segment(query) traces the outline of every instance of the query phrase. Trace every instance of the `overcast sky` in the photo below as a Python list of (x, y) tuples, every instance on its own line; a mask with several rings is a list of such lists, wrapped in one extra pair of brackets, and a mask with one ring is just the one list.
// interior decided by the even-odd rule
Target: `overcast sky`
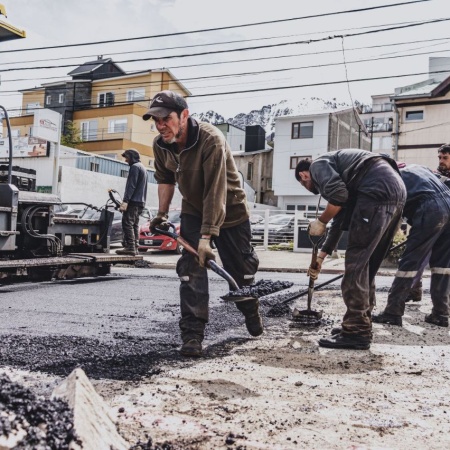
[[(341, 38), (336, 36), (358, 34), (378, 29), (437, 19), (450, 19), (448, 0), (437, 0), (368, 11), (297, 20), (286, 20), (313, 15), (401, 3), (408, 0), (319, 0), (314, 2), (294, 0), (229, 0), (225, 2), (201, 0), (2, 0), (8, 14), (6, 21), (27, 32), (26, 39), (2, 43), (0, 49), (0, 103), (11, 110), (21, 106), (21, 98), (15, 91), (62, 79), (77, 65), (101, 55), (111, 58), (127, 72), (167, 67), (193, 93), (189, 103), (191, 112), (214, 110), (226, 118), (286, 99), (294, 102), (303, 98), (320, 97), (324, 99), (350, 103), (356, 100), (370, 104), (370, 95), (392, 93), (394, 88), (426, 79), (426, 75), (393, 78), (393, 76), (427, 72), (429, 56), (450, 57), (450, 20), (408, 28)], [(56, 49), (30, 50), (34, 48), (141, 37), (263, 22), (278, 21), (277, 23), (163, 37)], [(379, 77), (387, 79), (305, 87), (292, 87)], [(7, 69), (63, 65), (72, 63), (73, 67), (12, 71)], [(231, 51), (255, 46), (273, 46), (263, 49)], [(264, 91), (219, 95), (210, 94), (257, 90)], [(31, 49), (23, 52), (1, 53), (6, 50)], [(144, 58), (161, 58), (152, 60), (125, 62)], [(206, 52), (211, 54), (199, 56), (182, 56)], [(324, 39), (318, 42), (294, 42)], [(273, 72), (245, 75), (250, 72)]]

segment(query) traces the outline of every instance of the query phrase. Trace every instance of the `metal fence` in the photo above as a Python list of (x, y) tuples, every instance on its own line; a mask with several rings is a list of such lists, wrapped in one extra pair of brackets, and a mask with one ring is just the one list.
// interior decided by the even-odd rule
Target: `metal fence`
[(252, 243), (256, 246), (262, 246), (267, 249), (270, 245), (284, 244), (293, 245), (294, 240), (294, 236), (299, 225), (304, 224), (308, 224), (310, 220), (315, 218), (315, 213), (302, 211), (282, 210), (251, 210), (250, 220), (252, 233)]

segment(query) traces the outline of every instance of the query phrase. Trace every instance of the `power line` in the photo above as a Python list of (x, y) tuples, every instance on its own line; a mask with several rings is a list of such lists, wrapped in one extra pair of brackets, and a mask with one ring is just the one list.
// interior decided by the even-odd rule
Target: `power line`
[[(357, 33), (331, 36), (305, 41), (300, 41), (267, 45), (252, 47), (240, 48), (214, 51), (212, 52), (204, 52), (192, 54), (170, 55), (161, 57), (145, 58), (116, 61), (117, 64), (124, 63), (159, 60), (166, 59), (182, 58), (200, 56), (208, 56), (214, 54), (230, 53), (232, 52), (258, 50), (291, 45), (306, 44), (310, 44), (316, 42), (327, 41), (339, 38), (340, 39), (344, 37), (353, 37), (370, 34), (396, 30), (442, 22), (450, 21), (450, 18), (441, 18), (411, 24), (391, 27)], [(18, 68), (13, 68), (2, 70), (0, 72), (6, 72), (30, 70), (35, 70), (61, 68), (73, 67), (79, 64), (67, 64), (69, 65), (46, 66)], [(419, 0), (422, 1), (430, 1), (428, 0)]]
[[(109, 56), (117, 55), (156, 52), (156, 51), (181, 49), (224, 45), (247, 42), (260, 41), (285, 38), (290, 38), (298, 36), (303, 36), (319, 34), (318, 32), (308, 32), (310, 33), (305, 33), (266, 37), (255, 38), (251, 39), (244, 39), (228, 41), (210, 42), (199, 44), (194, 44), (182, 46), (165, 47), (122, 52), (108, 52)], [(97, 55), (85, 55), (77, 56), (40, 59), (23, 61), (5, 62), (1, 65), (23, 64), (47, 61), (56, 61), (92, 58), (99, 56)], [(324, 30), (320, 32), (320, 34), (329, 33), (333, 33), (348, 30), (361, 30), (371, 28), (410, 24), (418, 23), (421, 21), (410, 21), (406, 22), (399, 22), (386, 24), (347, 28), (334, 30)]]
[[(289, 55), (282, 55), (265, 57), (240, 60), (220, 61), (216, 62), (188, 65), (172, 66), (167, 69), (172, 70), (176, 68), (181, 68), (200, 67), (212, 65), (219, 65), (243, 62), (247, 62), (288, 58), (303, 56), (308, 56), (322, 54), (326, 54), (341, 53), (341, 49), (336, 50), (331, 50), (302, 53), (298, 53)], [(368, 49), (388, 47), (420, 43), (440, 41), (446, 41), (450, 40), (450, 37), (444, 37), (442, 38), (437, 38), (422, 40), (407, 41), (361, 47), (347, 48), (346, 51), (368, 50)], [(62, 75), (57, 77), (25, 78), (12, 79), (2, 80), (2, 83), (35, 80), (48, 80), (57, 79), (62, 82), (66, 81), (70, 81), (73, 79), (64, 80)], [(131, 75), (142, 71), (133, 71), (126, 74)], [(421, 54), (411, 54), (409, 55), (400, 55), (403, 56), (415, 56)], [(160, 68), (156, 69), (149, 69), (155, 71), (160, 70), (164, 70), (164, 68)], [(427, 52), (427, 54), (441, 52), (443, 51), (437, 51), (435, 52)], [(397, 53), (399, 52), (391, 52), (386, 55)], [(315, 67), (313, 66), (305, 66), (302, 68)], [(403, 51), (415, 50), (413, 49), (407, 49)], [(5, 92), (17, 92), (15, 91), (2, 91)], [(186, 79), (180, 79), (181, 82)]]
[(43, 50), (74, 47), (112, 43), (158, 38), (164, 37), (179, 36), (188, 34), (227, 30), (232, 29), (264, 25), (279, 23), (316, 18), (360, 12), (369, 11), (400, 6), (404, 6), (419, 3), (432, 1), (430, 0), (413, 0), (410, 1), (392, 4), (379, 5), (371, 7), (340, 11), (309, 15), (300, 17), (259, 22), (213, 28), (178, 32), (129, 38), (81, 43), (73, 44), (68, 44), (56, 46), (40, 47), (25, 49), (21, 49), (0, 51), (0, 53), (7, 53), (28, 51)]
[[(301, 70), (315, 68), (319, 68), (350, 64), (356, 64), (360, 63), (394, 59), (433, 54), (445, 52), (449, 50), (439, 50), (432, 52), (422, 52), (404, 55), (393, 56), (375, 57), (357, 60), (345, 61), (345, 56), (343, 61), (334, 63), (319, 64), (302, 66), (297, 67), (265, 70), (227, 74), (204, 76), (181, 78), (177, 81), (184, 82), (190, 81), (191, 82), (222, 78), (240, 77), (258, 75), (270, 74), (297, 70)], [(103, 90), (109, 87), (117, 87), (119, 88), (128, 86), (130, 87), (142, 87), (160, 84), (160, 80), (143, 83), (134, 81), (125, 83), (102, 84), (102, 86), (94, 90), (97, 91)], [(61, 91), (61, 85), (58, 86), (45, 88), (46, 92), (57, 91)], [(18, 91), (3, 91), (3, 93), (14, 93)], [(65, 83), (67, 81), (62, 80), (61, 83)], [(202, 86), (205, 87), (216, 87), (214, 86)]]
[[(194, 94), (189, 96), (189, 99), (196, 98), (221, 96), (251, 93), (293, 89), (333, 85), (348, 83), (370, 81), (376, 81), (388, 79), (404, 78), (414, 76), (421, 76), (428, 75), (428, 72), (421, 72), (415, 73), (394, 75), (374, 77), (353, 79), (349, 80), (343, 80), (324, 82), (299, 85), (277, 86), (278, 87), (243, 90), (224, 92), (218, 92), (203, 94)], [(114, 106), (122, 104), (130, 104), (129, 100), (124, 102), (116, 102)], [(444, 70), (442, 71), (434, 71), (435, 74), (446, 73), (449, 71)], [(21, 111), (23, 108), (13, 108), (8, 111)], [(98, 104), (86, 104), (87, 109), (88, 108)], [(33, 109), (44, 109), (43, 107)]]

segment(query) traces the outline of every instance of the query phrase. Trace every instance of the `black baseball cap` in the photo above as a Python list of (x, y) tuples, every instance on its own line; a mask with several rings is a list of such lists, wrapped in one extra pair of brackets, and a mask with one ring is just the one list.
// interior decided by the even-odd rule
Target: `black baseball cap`
[(176, 111), (180, 112), (189, 108), (184, 98), (180, 95), (172, 91), (168, 90), (164, 90), (155, 95), (151, 101), (150, 106), (148, 110), (143, 116), (143, 120), (148, 120), (153, 117), (167, 117), (171, 112)]

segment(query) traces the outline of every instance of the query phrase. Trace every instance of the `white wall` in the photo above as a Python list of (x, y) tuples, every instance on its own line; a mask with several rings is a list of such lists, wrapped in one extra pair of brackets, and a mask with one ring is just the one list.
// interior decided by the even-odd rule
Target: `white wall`
[[(273, 175), (272, 184), (275, 196), (314, 196), (310, 193), (299, 184), (295, 178), (294, 169), (290, 169), (290, 158), (293, 156), (299, 156), (304, 157), (309, 156), (314, 159), (327, 151), (328, 145), (328, 129), (329, 117), (327, 113), (320, 115), (283, 117), (276, 120), (275, 127), (274, 153), (273, 162)], [(309, 139), (291, 139), (291, 135), (292, 123), (314, 121), (313, 138)], [(279, 201), (278, 206), (283, 208)]]
[[(81, 202), (91, 204), (98, 207), (105, 205), (108, 199), (108, 189), (112, 188), (118, 191), (121, 196), (125, 192), (126, 178), (125, 178), (88, 171), (62, 165), (60, 181), (58, 187), (59, 194), (63, 203), (70, 203)], [(158, 208), (157, 184), (149, 184), (147, 192), (147, 208)], [(177, 189), (171, 206), (171, 208), (181, 208), (181, 196)]]
[(226, 139), (229, 144), (232, 151), (245, 151), (245, 131), (238, 128), (230, 125), (229, 130), (226, 134)]

